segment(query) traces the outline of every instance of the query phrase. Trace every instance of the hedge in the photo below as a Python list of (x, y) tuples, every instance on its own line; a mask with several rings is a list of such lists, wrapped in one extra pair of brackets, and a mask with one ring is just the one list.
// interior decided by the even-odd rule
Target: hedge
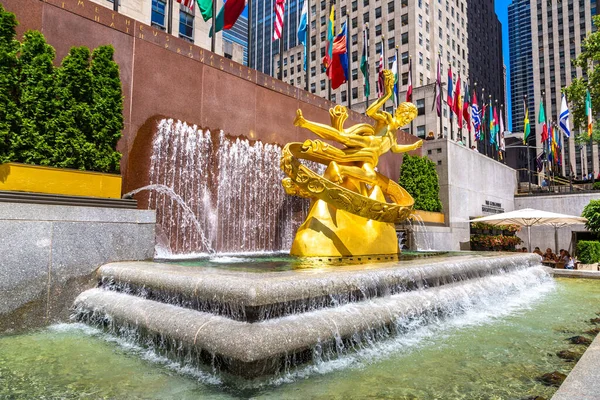
[(113, 59), (114, 51), (113, 46), (100, 46), (91, 53), (87, 47), (74, 47), (63, 60), (60, 67), (54, 67), (55, 51), (39, 31), (26, 31), (21, 44), (16, 39), (17, 20), (13, 14), (5, 11), (0, 3), (0, 163), (12, 162), (106, 172), (118, 172), (121, 154), (115, 150), (123, 128), (123, 97), (118, 66)]
[(591, 200), (584, 208), (581, 216), (587, 218), (586, 227), (591, 233), (600, 234), (600, 200)]
[(578, 258), (582, 263), (587, 264), (591, 264), (595, 263), (600, 262), (600, 241), (578, 241), (577, 246), (577, 250)]
[(442, 205), (439, 196), (439, 185), (438, 176), (435, 168), (435, 164), (426, 157), (412, 156), (404, 154), (403, 162), (401, 167), (399, 183), (415, 200), (414, 208), (418, 210), (438, 212), (442, 211)]

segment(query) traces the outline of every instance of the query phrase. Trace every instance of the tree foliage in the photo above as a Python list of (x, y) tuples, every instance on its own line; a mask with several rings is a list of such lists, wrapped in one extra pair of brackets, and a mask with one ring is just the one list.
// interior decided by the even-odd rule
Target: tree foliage
[(439, 185), (438, 176), (435, 168), (435, 164), (426, 157), (412, 156), (405, 154), (401, 168), (399, 183), (415, 200), (415, 209), (426, 211), (431, 211), (438, 212), (442, 210), (442, 205), (439, 196)]
[(123, 99), (118, 65), (113, 61), (114, 49), (110, 46), (100, 46), (91, 53), (87, 47), (74, 47), (63, 60), (60, 67), (54, 67), (55, 50), (38, 30), (25, 32), (22, 44), (17, 41), (15, 29), (17, 22), (13, 14), (6, 12), (0, 4), (0, 163), (9, 161), (104, 172), (118, 172), (121, 155), (115, 150), (123, 128)]
[(582, 217), (587, 218), (586, 227), (592, 233), (600, 234), (600, 200), (591, 200), (589, 204), (585, 206), (582, 213)]
[(13, 157), (11, 146), (12, 138), (19, 125), (17, 109), (18, 85), (18, 75), (17, 70), (18, 60), (17, 56), (20, 44), (15, 40), (17, 21), (15, 15), (6, 11), (0, 2), (0, 163), (8, 161)]
[[(574, 127), (580, 129), (587, 126), (587, 118), (585, 112), (585, 107), (586, 89), (589, 89), (592, 102), (592, 111), (594, 116), (600, 114), (600, 31), (596, 31), (588, 34), (582, 44), (582, 51), (578, 57), (572, 61), (573, 67), (579, 67), (586, 71), (587, 78), (579, 78), (572, 80), (571, 85), (563, 89), (569, 103), (569, 109)], [(594, 26), (600, 26), (600, 16), (593, 16), (593, 22)], [(589, 141), (586, 131), (578, 141)]]
[(591, 264), (596, 263), (600, 261), (600, 242), (596, 241), (577, 241), (577, 251), (578, 257), (581, 262), (585, 264)]

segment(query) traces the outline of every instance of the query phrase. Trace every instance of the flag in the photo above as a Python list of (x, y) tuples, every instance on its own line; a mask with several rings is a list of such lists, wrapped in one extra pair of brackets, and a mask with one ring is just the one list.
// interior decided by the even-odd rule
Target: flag
[(493, 109), (494, 128), (494, 132), (496, 149), (497, 151), (499, 147), (499, 136), (500, 128), (499, 130), (497, 111), (497, 107)]
[(368, 28), (366, 28), (363, 35), (364, 39), (363, 51), (361, 59), (360, 69), (363, 74), (365, 82), (364, 87), (364, 93), (365, 97), (369, 97), (370, 93), (369, 72), (369, 65), (367, 53), (368, 51), (368, 34), (367, 32)]
[(489, 132), (490, 136), (489, 140), (490, 144), (495, 144), (496, 142), (496, 133), (494, 115), (494, 110), (491, 98), (490, 96), (489, 101)]
[(465, 83), (465, 90), (464, 92), (465, 94), (463, 106), (463, 114), (464, 122), (467, 126), (468, 132), (471, 132), (470, 109), (469, 111), (470, 103), (470, 94), (469, 90), (468, 85), (469, 84)]
[(211, 0), (197, 0), (197, 3), (204, 21), (207, 21), (212, 18), (213, 6), (213, 1)]
[[(276, 0), (275, 7), (275, 13), (276, 15), (274, 24), (273, 41), (280, 39), (282, 34), (283, 26), (283, 19), (285, 7), (285, 0)], [(280, 55), (281, 58), (284, 55)]]
[(338, 36), (334, 39), (331, 63), (328, 70), (328, 75), (331, 80), (331, 88), (336, 89), (348, 80), (349, 71), (348, 70), (347, 39), (347, 28), (346, 23), (344, 23)]
[(555, 142), (553, 129), (553, 125), (551, 124), (548, 129), (549, 139), (549, 148), (548, 161), (552, 162), (554, 161), (555, 147)]
[(334, 33), (335, 25), (335, 10), (332, 4), (328, 22), (327, 29), (327, 50), (326, 54), (323, 59), (323, 67), (327, 70), (329, 70), (329, 66), (331, 62), (333, 50)]
[(476, 91), (473, 92), (473, 97), (471, 107), (471, 116), (473, 123), (474, 128), (476, 137), (477, 140), (481, 140), (480, 136), (481, 126), (481, 120), (480, 111), (477, 102)]
[(194, 4), (194, 0), (177, 0), (177, 2), (183, 5), (188, 8), (193, 10)]
[(441, 117), (442, 109), (441, 91), (442, 93), (441, 84), (441, 70), (440, 57), (438, 53), (437, 74), (435, 88), (435, 93), (434, 102), (432, 106), (432, 111), (435, 106), (437, 113), (438, 117)]
[(377, 91), (378, 97), (382, 97), (384, 93), (384, 79), (383, 75), (384, 67), (383, 68), (384, 62), (383, 47), (382, 45), (380, 56), (378, 70), (378, 80)]
[(394, 103), (395, 107), (397, 107), (399, 103), (398, 86), (398, 78), (397, 69), (398, 71), (397, 57), (398, 56), (394, 55), (394, 59), (391, 67), (394, 77), (394, 86), (393, 90), (394, 98)]
[(591, 139), (592, 133), (592, 107), (591, 98), (589, 90), (586, 90), (586, 109), (587, 123), (588, 137), (590, 137)]
[(308, 21), (308, 0), (304, 0), (303, 7), (301, 13), (297, 34), (298, 36), (298, 42), (302, 43), (304, 47), (303, 69), (307, 71), (307, 52), (306, 41)]
[(448, 89), (447, 94), (448, 92), (447, 101), (448, 106), (450, 109), (450, 119), (452, 119), (453, 101), (453, 97), (452, 99), (453, 94), (452, 75), (451, 67), (449, 67), (448, 70)]
[(462, 105), (461, 92), (460, 73), (459, 73), (456, 84), (456, 88), (453, 105), (454, 107), (453, 111), (457, 116), (457, 122), (459, 129), (462, 127), (462, 114), (461, 109)]
[(564, 133), (567, 137), (570, 137), (569, 118), (569, 112), (567, 104), (565, 95), (563, 93), (562, 98), (559, 120), (559, 124)]
[(505, 128), (504, 123), (503, 116), (504, 114), (502, 110), (500, 113), (499, 126), (499, 130), (502, 137), (503, 139), (504, 135)]
[(541, 99), (540, 104), (540, 108), (538, 118), (538, 123), (543, 125), (542, 126), (542, 130), (541, 139), (542, 143), (546, 142), (548, 140), (548, 136), (546, 119), (544, 107), (543, 102)]
[[(407, 85), (406, 102), (412, 102), (412, 94), (413, 90), (412, 79), (412, 58), (409, 59), (408, 81)], [(439, 74), (439, 69), (438, 72)]]
[(545, 158), (545, 153), (542, 151), (539, 156), (536, 157), (536, 161), (537, 171), (538, 173), (542, 171), (543, 167), (543, 158)]
[[(232, 28), (239, 17), (243, 11), (245, 7), (245, 0), (227, 0), (223, 5), (216, 17), (215, 26), (215, 31), (218, 32), (224, 30), (228, 30)], [(212, 26), (209, 32), (209, 37), (212, 37)]]
[(523, 123), (524, 123), (524, 144), (526, 143), (530, 132), (529, 115), (527, 103), (527, 98), (525, 97), (523, 98), (524, 110), (524, 115), (525, 115)]

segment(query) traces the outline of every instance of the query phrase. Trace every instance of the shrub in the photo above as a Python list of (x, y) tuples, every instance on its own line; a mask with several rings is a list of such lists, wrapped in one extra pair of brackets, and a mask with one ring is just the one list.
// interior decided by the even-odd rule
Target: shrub
[(593, 190), (600, 190), (600, 181), (595, 181), (597, 182), (594, 182), (593, 186)]
[(578, 259), (585, 264), (591, 264), (595, 263), (600, 262), (600, 241), (579, 241), (577, 244)]
[(586, 217), (587, 221), (585, 225), (588, 230), (596, 234), (600, 234), (600, 200), (591, 200), (589, 204), (585, 206), (582, 213), (582, 217)]
[(438, 212), (442, 211), (442, 205), (439, 196), (439, 187), (438, 176), (435, 168), (435, 164), (426, 157), (412, 156), (405, 154), (401, 168), (399, 183), (415, 200), (414, 208), (420, 210)]
[(113, 61), (114, 49), (110, 46), (100, 46), (91, 53), (87, 47), (72, 48), (59, 67), (54, 67), (55, 52), (39, 31), (26, 31), (22, 44), (15, 40), (17, 22), (13, 14), (7, 13), (0, 4), (0, 163), (13, 161), (22, 163), (107, 172), (118, 172), (121, 154), (115, 150), (123, 129), (123, 99), (118, 65)]

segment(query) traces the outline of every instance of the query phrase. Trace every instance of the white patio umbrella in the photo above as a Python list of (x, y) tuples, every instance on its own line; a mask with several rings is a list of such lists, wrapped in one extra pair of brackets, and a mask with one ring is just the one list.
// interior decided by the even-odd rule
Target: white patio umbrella
[(568, 225), (579, 224), (585, 224), (588, 220), (583, 217), (574, 216), (556, 213), (533, 209), (522, 209), (509, 212), (473, 219), (469, 222), (482, 222), (493, 225), (515, 224), (523, 227), (527, 227), (528, 239), (528, 248), (531, 253), (531, 241), (530, 230), (531, 226), (538, 226), (543, 225), (555, 227), (555, 249), (558, 250), (558, 228)]

